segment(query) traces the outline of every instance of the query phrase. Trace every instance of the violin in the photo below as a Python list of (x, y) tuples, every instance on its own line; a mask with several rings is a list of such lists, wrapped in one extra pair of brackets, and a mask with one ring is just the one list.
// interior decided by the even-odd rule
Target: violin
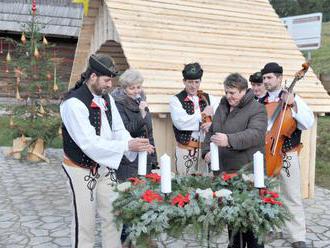
[[(285, 139), (291, 137), (292, 133), (296, 130), (297, 126), (296, 120), (292, 116), (291, 109), (288, 103), (288, 97), (287, 100), (278, 102), (268, 103), (265, 105), (268, 117), (268, 125), (266, 134), (265, 145), (266, 172), (268, 176), (277, 176), (279, 175), (283, 165), (283, 153), (282, 149)], [(291, 84), (287, 89), (288, 93), (292, 93), (296, 82), (303, 78), (307, 71), (309, 67), (309, 63), (305, 63), (301, 65), (303, 68), (296, 73), (294, 78)]]
[[(202, 99), (207, 105), (208, 106), (210, 105), (209, 101), (207, 99), (204, 94), (202, 90), (198, 90), (197, 93), (198, 98)], [(202, 123), (207, 123), (212, 122), (212, 117), (205, 114), (206, 113), (201, 113), (202, 119)]]

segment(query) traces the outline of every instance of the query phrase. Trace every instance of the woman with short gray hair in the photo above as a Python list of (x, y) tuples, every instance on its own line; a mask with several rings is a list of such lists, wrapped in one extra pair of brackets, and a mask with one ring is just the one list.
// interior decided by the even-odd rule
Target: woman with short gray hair
[(144, 79), (141, 73), (138, 71), (134, 69), (128, 69), (120, 76), (119, 81), (120, 86), (124, 89), (128, 87), (129, 86), (136, 85), (134, 84), (140, 85), (142, 86)]
[[(127, 69), (120, 77), (118, 82), (120, 86), (113, 91), (111, 95), (115, 98), (116, 105), (124, 123), (126, 129), (128, 130), (132, 137), (145, 137), (149, 139), (150, 144), (154, 145), (154, 142), (152, 126), (152, 117), (148, 107), (142, 86), (144, 79), (141, 73), (134, 69)], [(117, 177), (120, 181), (124, 181), (128, 178), (137, 176), (138, 164), (138, 160), (130, 162), (124, 157), (122, 160), (117, 172)], [(150, 173), (152, 167), (157, 167), (157, 160), (156, 153), (148, 155), (147, 165), (147, 173)]]
[[(144, 137), (148, 138), (150, 143), (154, 146), (154, 142), (152, 126), (152, 117), (148, 107), (142, 86), (144, 79), (141, 73), (134, 69), (127, 69), (120, 77), (118, 82), (120, 86), (113, 91), (111, 95), (115, 98), (116, 105), (124, 123), (125, 127), (133, 138), (136, 137)], [(138, 158), (131, 162), (124, 156), (117, 171), (117, 179), (122, 182), (127, 180), (128, 178), (137, 176), (138, 168)], [(152, 154), (148, 154), (147, 159), (147, 173), (150, 173), (152, 169), (156, 168), (158, 164), (156, 151)], [(128, 235), (127, 230), (127, 225), (124, 224), (121, 238), (123, 243)]]

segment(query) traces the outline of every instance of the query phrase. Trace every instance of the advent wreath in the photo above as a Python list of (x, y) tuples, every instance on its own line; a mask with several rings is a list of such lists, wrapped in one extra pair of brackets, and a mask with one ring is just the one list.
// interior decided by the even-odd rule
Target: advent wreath
[(124, 223), (129, 224), (129, 239), (136, 245), (145, 247), (150, 238), (156, 238), (161, 234), (165, 233), (170, 236), (177, 238), (183, 234), (192, 233), (201, 241), (218, 236), (228, 226), (235, 232), (245, 232), (250, 229), (260, 241), (264, 241), (268, 233), (282, 226), (291, 216), (279, 197), (278, 193), (271, 191), (276, 185), (274, 179), (265, 178), (266, 189), (254, 189), (253, 175), (240, 172), (232, 174), (224, 173), (216, 177), (210, 177), (197, 175), (193, 176), (176, 176), (172, 178), (172, 193), (168, 194), (161, 193), (160, 184), (161, 178), (158, 173), (153, 173), (137, 178), (129, 178), (129, 182), (122, 183), (117, 186), (119, 196), (113, 203), (116, 224)]

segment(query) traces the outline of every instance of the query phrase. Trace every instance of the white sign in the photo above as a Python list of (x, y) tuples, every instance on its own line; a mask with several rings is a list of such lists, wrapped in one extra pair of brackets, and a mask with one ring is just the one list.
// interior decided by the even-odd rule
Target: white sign
[(310, 14), (280, 18), (300, 50), (312, 50), (320, 48), (321, 42), (321, 31), (322, 17), (322, 13), (314, 13)]

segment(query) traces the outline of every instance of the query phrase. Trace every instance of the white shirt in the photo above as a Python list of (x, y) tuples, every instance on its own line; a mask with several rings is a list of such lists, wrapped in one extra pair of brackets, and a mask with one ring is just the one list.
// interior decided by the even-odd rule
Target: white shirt
[(71, 98), (63, 102), (60, 106), (60, 112), (62, 120), (70, 136), (73, 140), (87, 156), (102, 166), (106, 166), (114, 169), (118, 168), (123, 155), (125, 154), (129, 160), (135, 160), (137, 153), (128, 151), (128, 141), (132, 138), (129, 133), (125, 128), (114, 101), (110, 95), (110, 100), (112, 119), (112, 130), (105, 113), (106, 107), (104, 99), (100, 96), (94, 95), (93, 102), (101, 108), (101, 125), (100, 136), (96, 135), (95, 128), (90, 124), (89, 117), (89, 112), (85, 104), (76, 98)]
[[(200, 138), (200, 124), (202, 120), (201, 112), (200, 109), (198, 96), (188, 96), (190, 95), (186, 96), (194, 103), (194, 114), (190, 115), (183, 108), (181, 103), (177, 96), (172, 96), (170, 99), (169, 104), (172, 122), (175, 127), (179, 130), (192, 131), (192, 137), (196, 139)], [(209, 95), (210, 103), (210, 105), (213, 109), (213, 113), (216, 110), (219, 104), (219, 99), (217, 99), (213, 96)]]
[[(297, 112), (295, 112), (293, 108), (291, 108), (292, 116), (297, 122), (297, 128), (301, 130), (305, 130), (311, 128), (313, 125), (314, 121), (314, 117), (313, 113), (304, 101), (296, 94), (294, 99), (297, 107)], [(268, 92), (269, 95), (267, 99), (268, 102), (276, 102), (280, 101), (278, 96), (281, 91), (282, 90), (276, 90), (278, 91)]]

